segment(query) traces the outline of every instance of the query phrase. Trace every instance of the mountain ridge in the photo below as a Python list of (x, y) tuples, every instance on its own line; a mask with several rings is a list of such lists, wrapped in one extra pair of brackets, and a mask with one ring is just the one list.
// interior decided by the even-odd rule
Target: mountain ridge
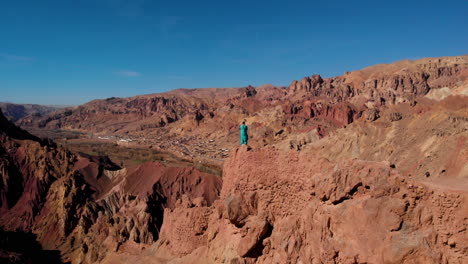
[[(249, 123), (252, 134), (250, 144), (257, 147), (277, 143), (303, 130), (316, 130), (316, 136), (321, 137), (362, 118), (373, 120), (379, 119), (379, 112), (395, 104), (404, 103), (414, 105), (422, 98), (428, 94), (435, 97), (468, 94), (468, 56), (432, 58), (378, 65), (347, 73), (341, 76), (326, 78), (316, 75), (293, 81), (286, 87), (278, 87), (267, 85), (258, 87), (185, 89), (180, 89), (169, 92), (121, 98), (113, 97), (94, 101), (72, 108), (64, 109), (39, 118), (24, 118), (16, 123), (25, 128), (52, 130), (71, 130), (99, 136), (116, 136), (126, 138), (131, 137), (137, 144), (151, 146), (156, 149), (166, 149), (185, 158), (211, 160), (215, 157), (223, 159), (222, 152), (215, 155), (199, 153), (190, 144), (198, 144), (207, 138), (215, 140), (218, 148), (231, 149), (237, 145), (237, 126), (243, 119)], [(177, 138), (188, 138), (189, 143), (182, 146), (176, 144)], [(173, 139), (169, 143), (156, 140), (161, 137)]]

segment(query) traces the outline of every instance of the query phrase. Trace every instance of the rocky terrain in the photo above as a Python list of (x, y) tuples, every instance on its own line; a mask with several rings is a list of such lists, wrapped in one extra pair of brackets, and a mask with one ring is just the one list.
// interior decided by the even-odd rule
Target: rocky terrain
[[(445, 97), (451, 94), (468, 93), (464, 89), (468, 72), (468, 56), (453, 57), (432, 58), (372, 66), (358, 71), (348, 72), (339, 77), (326, 78), (316, 75), (292, 82), (288, 87), (276, 87), (270, 84), (258, 87), (197, 89), (182, 89), (160, 94), (154, 94), (124, 98), (110, 98), (103, 100), (96, 100), (77, 107), (64, 109), (40, 118), (24, 118), (17, 123), (26, 129), (65, 130), (92, 133), (94, 137), (114, 137), (133, 140), (134, 144), (151, 146), (156, 149), (169, 150), (184, 158), (217, 163), (228, 156), (217, 150), (230, 149), (238, 145), (238, 124), (245, 119), (251, 132), (250, 145), (257, 147), (277, 143), (289, 138), (294, 141), (295, 136), (303, 132), (316, 131), (313, 136), (322, 137), (334, 130), (345, 126), (360, 118), (375, 120), (380, 117), (380, 112), (395, 104), (417, 104), (417, 98), (427, 95), (435, 97)], [(199, 144), (206, 144), (212, 139), (213, 151), (203, 153), (197, 150)]]
[[(0, 170), (1, 174), (0, 189), (0, 226), (8, 236), (7, 240), (0, 243), (9, 245), (9, 239), (21, 244), (21, 237), (34, 237), (45, 251), (55, 252), (59, 250), (63, 262), (82, 263), (95, 263), (104, 257), (108, 251), (115, 251), (128, 240), (140, 243), (151, 244), (158, 239), (163, 218), (163, 210), (167, 207), (174, 207), (179, 199), (183, 196), (198, 200), (200, 204), (209, 205), (218, 198), (221, 182), (219, 177), (200, 172), (191, 167), (167, 167), (160, 163), (148, 163), (129, 168), (120, 168), (104, 157), (96, 157), (71, 153), (59, 148), (49, 140), (42, 140), (8, 122), (4, 116), (0, 113)], [(22, 263), (39, 253), (23, 252), (22, 247), (14, 248), (5, 246), (0, 249), (0, 260)], [(47, 252), (40, 254), (50, 257)]]
[[(466, 263), (468, 259), (468, 154), (467, 140), (468, 132), (468, 98), (455, 96), (439, 101), (421, 99), (418, 107), (398, 106), (402, 118), (395, 121), (393, 115), (395, 108), (390, 108), (379, 121), (360, 120), (321, 139), (302, 146), (300, 151), (292, 150), (281, 144), (250, 150), (246, 147), (237, 148), (225, 164), (220, 198), (211, 207), (195, 206), (188, 202), (179, 204), (174, 210), (166, 209), (160, 240), (149, 248), (131, 253), (111, 253), (103, 263), (126, 263), (138, 260), (148, 263)], [(199, 230), (206, 230), (201, 241)]]
[[(241, 88), (178, 90), (162, 94), (98, 100), (39, 118), (23, 118), (17, 122), (24, 127), (45, 130), (60, 129), (93, 134), (96, 138), (121, 142), (122, 147), (134, 145), (167, 151), (193, 162), (214, 162), (223, 167), (222, 177), (199, 171), (192, 166), (182, 166), (152, 162), (121, 168), (106, 157), (72, 153), (47, 140), (38, 138), (12, 124), (0, 114), (0, 226), (7, 239), (0, 240), (0, 259), (19, 263), (23, 260), (38, 259), (76, 263), (366, 263), (468, 263), (468, 55), (407, 61), (375, 66), (331, 78), (314, 75), (292, 83), (287, 87), (262, 86)], [(246, 119), (251, 137), (250, 146), (238, 147), (238, 123)], [(26, 252), (8, 243), (23, 237), (35, 244), (32, 251)]]

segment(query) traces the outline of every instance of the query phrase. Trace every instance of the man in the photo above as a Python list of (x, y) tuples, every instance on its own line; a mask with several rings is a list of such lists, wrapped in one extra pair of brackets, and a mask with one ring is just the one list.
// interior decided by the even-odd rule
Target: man
[(241, 126), (240, 127), (240, 144), (243, 145), (247, 145), (248, 143), (248, 135), (247, 130), (248, 132), (248, 128), (245, 124), (245, 121), (243, 121)]

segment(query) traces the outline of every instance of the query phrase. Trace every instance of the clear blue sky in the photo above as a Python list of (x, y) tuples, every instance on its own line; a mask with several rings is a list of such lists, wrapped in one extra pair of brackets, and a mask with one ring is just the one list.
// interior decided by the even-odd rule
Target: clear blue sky
[(63, 105), (81, 104), (96, 98), (119, 97), (159, 92), (180, 88), (257, 86), (262, 84), (287, 85), (293, 80), (316, 73), (326, 77), (380, 63), (388, 63), (404, 59), (468, 54), (468, 1), (422, 1), (416, 0), (370, 1), (348, 0), (298, 1), (212, 0), (208, 1), (95, 0), (29, 0), (0, 0), (0, 101)]

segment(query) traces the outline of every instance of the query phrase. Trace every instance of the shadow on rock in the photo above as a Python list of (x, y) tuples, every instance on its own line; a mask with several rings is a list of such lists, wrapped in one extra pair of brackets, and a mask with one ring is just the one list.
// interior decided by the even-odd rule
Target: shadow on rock
[(44, 250), (36, 240), (36, 235), (31, 233), (27, 233), (19, 231), (14, 232), (12, 231), (5, 231), (0, 228), (0, 263), (26, 263), (28, 264), (39, 263), (62, 264), (59, 250)]

